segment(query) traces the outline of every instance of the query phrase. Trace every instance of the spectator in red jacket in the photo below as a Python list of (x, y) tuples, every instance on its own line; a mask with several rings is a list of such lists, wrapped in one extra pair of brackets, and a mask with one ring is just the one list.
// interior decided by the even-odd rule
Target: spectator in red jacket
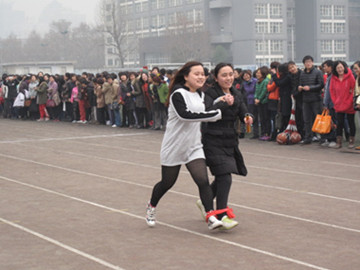
[(354, 115), (355, 117), (355, 111), (353, 105), (353, 99), (355, 84), (355, 79), (351, 71), (347, 65), (344, 61), (336, 61), (334, 64), (333, 73), (330, 84), (330, 93), (332, 101), (333, 101), (338, 123), (337, 122), (336, 140), (336, 144), (335, 148), (342, 148), (342, 131), (344, 126), (345, 116), (346, 116), (350, 127), (349, 148), (354, 148), (354, 141), (356, 129)]

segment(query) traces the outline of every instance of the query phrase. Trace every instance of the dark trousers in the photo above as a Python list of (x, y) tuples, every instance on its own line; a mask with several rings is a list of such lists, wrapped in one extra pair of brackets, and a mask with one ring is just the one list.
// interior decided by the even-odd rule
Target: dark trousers
[[(322, 140), (327, 140), (331, 142), (334, 141), (336, 141), (336, 131), (337, 130), (333, 129), (328, 134), (324, 134), (321, 136)], [(336, 112), (335, 111), (332, 107), (330, 110), (329, 108), (329, 113), (331, 117), (333, 123), (337, 124)]]
[(136, 113), (138, 121), (138, 126), (142, 128), (148, 126), (148, 117), (147, 115), (148, 113), (146, 108), (142, 108), (138, 107), (136, 109)]
[(3, 117), (6, 118), (10, 118), (14, 116), (15, 114), (13, 107), (14, 99), (5, 99), (4, 104)]
[(253, 104), (249, 104), (248, 107), (249, 113), (250, 113), (254, 116), (253, 123), (253, 136), (255, 137), (259, 137), (259, 119), (258, 106), (257, 106)]
[(106, 122), (106, 114), (105, 109), (106, 111), (105, 107), (101, 107), (103, 108), (96, 108), (97, 120), (100, 124), (104, 124), (105, 126)]
[(297, 129), (300, 134), (302, 137), (303, 138), (305, 134), (304, 127), (303, 110), (303, 106), (302, 102), (298, 101), (296, 101), (295, 118)]
[(305, 136), (304, 140), (308, 140), (312, 139), (313, 134), (312, 131), (312, 126), (314, 122), (316, 115), (321, 113), (322, 110), (322, 106), (321, 101), (315, 101), (313, 102), (303, 102), (303, 114), (304, 122)]
[(336, 112), (337, 122), (336, 136), (342, 136), (343, 131), (345, 124), (345, 116), (346, 116), (348, 123), (350, 131), (350, 136), (353, 137), (354, 137), (356, 133), (355, 120), (355, 114), (348, 114)]
[(267, 104), (266, 103), (264, 104), (258, 104), (258, 109), (260, 116), (261, 130), (261, 134), (262, 136), (266, 135), (270, 135), (271, 130), (271, 126), (269, 112), (267, 108)]

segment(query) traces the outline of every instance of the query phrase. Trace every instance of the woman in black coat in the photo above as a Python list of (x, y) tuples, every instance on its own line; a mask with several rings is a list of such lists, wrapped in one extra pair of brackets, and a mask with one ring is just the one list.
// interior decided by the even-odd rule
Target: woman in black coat
[(239, 223), (232, 219), (234, 216), (231, 209), (228, 208), (227, 203), (232, 180), (231, 174), (233, 173), (246, 176), (247, 172), (243, 158), (238, 147), (238, 135), (236, 131), (236, 121), (238, 117), (247, 124), (252, 124), (253, 118), (249, 114), (240, 92), (233, 87), (234, 75), (234, 70), (231, 64), (221, 63), (215, 67), (215, 82), (213, 87), (208, 89), (205, 93), (205, 101), (206, 109), (221, 109), (222, 113), (222, 119), (212, 123), (206, 123), (203, 127), (203, 143), (206, 160), (211, 172), (215, 177), (214, 181), (211, 185), (216, 201), (218, 214), (218, 218), (223, 221), (223, 229), (231, 229)]
[(278, 72), (280, 76), (280, 78), (278, 78), (275, 73), (274, 75), (273, 73), (272, 78), (275, 83), (279, 88), (279, 92), (281, 109), (282, 119), (283, 119), (282, 126), (280, 132), (284, 131), (286, 128), (290, 119), (292, 104), (291, 95), (292, 93), (291, 76), (288, 72), (288, 63), (283, 63), (285, 64), (281, 64), (278, 68)]

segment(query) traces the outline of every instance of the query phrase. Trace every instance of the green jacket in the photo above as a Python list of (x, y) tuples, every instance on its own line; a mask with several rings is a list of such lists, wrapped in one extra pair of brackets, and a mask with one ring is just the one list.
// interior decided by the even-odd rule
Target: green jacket
[(263, 104), (267, 103), (268, 102), (268, 98), (267, 93), (268, 95), (267, 87), (267, 83), (268, 85), (269, 80), (270, 79), (266, 78), (261, 82), (258, 81), (256, 84), (256, 87), (255, 94), (254, 98), (260, 100), (260, 103)]
[(169, 90), (168, 87), (166, 83), (162, 83), (162, 84), (158, 86), (158, 93), (159, 99), (161, 103), (165, 104), (167, 100)]
[(42, 104), (46, 104), (48, 97), (47, 98), (48, 83), (45, 81), (43, 81), (36, 89), (35, 87), (35, 91), (37, 91), (37, 104), (42, 105)]

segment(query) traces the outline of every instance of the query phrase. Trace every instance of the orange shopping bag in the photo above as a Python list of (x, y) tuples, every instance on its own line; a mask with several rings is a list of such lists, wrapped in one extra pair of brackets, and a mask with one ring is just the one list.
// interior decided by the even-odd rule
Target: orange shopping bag
[(330, 132), (331, 130), (331, 117), (332, 116), (328, 115), (328, 110), (324, 109), (322, 113), (317, 115), (313, 125), (312, 127), (312, 131), (316, 133), (322, 134), (326, 134)]

